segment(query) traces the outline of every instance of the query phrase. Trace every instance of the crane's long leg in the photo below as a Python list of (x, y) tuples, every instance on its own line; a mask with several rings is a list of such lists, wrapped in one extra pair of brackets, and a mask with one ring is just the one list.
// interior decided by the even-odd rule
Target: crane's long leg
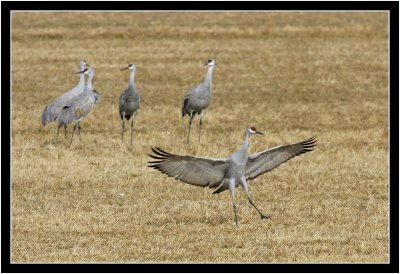
[(135, 114), (134, 112), (132, 116), (131, 119), (132, 117), (131, 126), (131, 142), (130, 142), (132, 146), (133, 135), (133, 131), (134, 123)]
[(78, 130), (80, 142), (82, 142), (81, 137), (81, 131), (80, 120), (77, 124), (78, 126)]
[(124, 128), (125, 128), (124, 124), (125, 116), (125, 112), (122, 112), (122, 129), (121, 134), (122, 140), (123, 142)]
[(58, 124), (57, 131), (57, 137), (56, 137), (58, 141), (59, 132), (60, 128), (62, 125), (63, 124)]
[(236, 226), (238, 226), (237, 215), (236, 211), (236, 207), (235, 190), (235, 181), (234, 179), (230, 179), (229, 182), (229, 187), (232, 199), (233, 210), (234, 212), (234, 217)]
[(200, 138), (202, 126), (203, 112), (203, 110), (200, 114), (199, 127), (199, 141), (200, 143)]
[(192, 122), (194, 115), (193, 116), (193, 112), (192, 110), (190, 114), (189, 127), (187, 139), (187, 143), (189, 144), (190, 133), (191, 129)]
[(243, 188), (244, 189), (247, 196), (248, 200), (250, 203), (257, 211), (260, 214), (261, 218), (262, 219), (266, 219), (270, 217), (266, 215), (261, 212), (256, 206), (250, 197), (248, 189), (248, 186), (246, 181), (244, 177), (243, 176), (240, 180), (240, 183)]
[(70, 144), (71, 146), (72, 144), (73, 138), (76, 130), (77, 128), (78, 123), (77, 122), (74, 126), (71, 139)]
[[(64, 132), (65, 140), (67, 137), (67, 126), (68, 125), (64, 124)], [(60, 129), (62, 125), (63, 124), (58, 124), (57, 133), (57, 140), (58, 138)]]

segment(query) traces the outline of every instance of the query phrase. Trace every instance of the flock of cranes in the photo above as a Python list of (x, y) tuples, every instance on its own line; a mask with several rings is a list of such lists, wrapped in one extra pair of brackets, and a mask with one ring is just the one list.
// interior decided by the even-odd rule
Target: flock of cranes
[[(257, 208), (250, 195), (247, 180), (251, 180), (270, 171), (294, 157), (313, 150), (317, 141), (315, 136), (300, 142), (279, 146), (250, 155), (247, 154), (251, 134), (265, 135), (253, 126), (248, 126), (245, 132), (243, 146), (229, 157), (221, 158), (201, 157), (171, 154), (160, 148), (152, 148), (153, 154), (147, 154), (155, 160), (149, 161), (149, 166), (177, 180), (197, 186), (214, 188), (213, 194), (222, 192), (229, 189), (231, 194), (235, 225), (238, 226), (235, 190), (239, 185), (244, 189), (249, 203), (253, 206), (263, 219), (270, 218)], [(85, 60), (81, 60), (79, 67), (80, 80), (77, 86), (54, 100), (44, 108), (42, 115), (42, 122), (44, 126), (48, 123), (58, 120), (57, 137), (62, 126), (66, 137), (67, 124), (75, 123), (70, 143), (71, 146), (74, 135), (77, 129), (81, 140), (81, 129), (80, 122), (88, 115), (100, 98), (99, 93), (93, 89), (92, 83), (95, 71)], [(186, 93), (183, 100), (182, 109), (182, 117), (189, 115), (189, 125), (187, 139), (189, 144), (192, 121), (195, 115), (199, 114), (199, 142), (200, 142), (203, 112), (210, 105), (212, 93), (212, 75), (216, 60), (209, 59), (205, 65), (208, 69), (204, 81)], [(121, 70), (130, 70), (130, 75), (128, 87), (119, 97), (119, 113), (122, 123), (121, 139), (124, 140), (125, 120), (131, 120), (131, 145), (133, 137), (134, 117), (140, 106), (141, 97), (134, 83), (136, 68), (135, 64), (130, 64)], [(87, 75), (86, 85), (84, 75)]]

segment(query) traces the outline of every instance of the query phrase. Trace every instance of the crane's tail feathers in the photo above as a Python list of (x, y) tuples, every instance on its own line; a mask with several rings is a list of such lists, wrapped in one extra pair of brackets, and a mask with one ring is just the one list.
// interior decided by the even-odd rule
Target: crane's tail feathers
[(42, 123), (44, 126), (48, 123), (55, 121), (58, 117), (58, 114), (55, 108), (50, 104), (44, 108), (41, 119)]
[(186, 113), (185, 108), (188, 102), (188, 100), (190, 96), (187, 95), (189, 94), (185, 95), (181, 110), (182, 116), (182, 118), (187, 114), (189, 113)]
[(41, 118), (42, 122), (42, 123), (44, 127), (47, 123), (54, 122), (57, 118), (57, 116), (42, 116), (42, 120)]

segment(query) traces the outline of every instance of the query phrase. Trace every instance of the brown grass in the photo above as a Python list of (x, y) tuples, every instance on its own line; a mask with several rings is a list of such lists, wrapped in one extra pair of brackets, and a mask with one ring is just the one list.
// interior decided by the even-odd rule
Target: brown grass
[[(388, 262), (388, 148), (387, 132), (388, 72), (387, 13), (132, 13), (40, 13), (17, 12), (12, 14), (12, 262), (319, 262)], [(244, 129), (249, 124), (255, 124), (267, 136), (252, 138), (249, 153), (278, 145), (302, 140), (316, 134), (320, 140), (315, 151), (301, 156), (250, 182), (250, 190), (257, 205), (273, 218), (263, 222), (246, 200), (242, 190), (238, 189), (238, 206), (239, 228), (234, 226), (230, 194), (211, 195), (211, 190), (183, 184), (147, 167), (150, 146), (158, 146), (175, 153), (203, 156), (228, 156), (241, 146)], [(44, 106), (77, 83), (76, 73), (80, 59), (85, 59), (97, 69), (93, 87), (104, 97), (83, 123), (82, 144), (77, 137), (71, 147), (63, 137), (55, 139), (56, 124), (43, 127), (39, 119)], [(203, 143), (196, 142), (198, 119), (194, 123), (191, 146), (184, 144), (188, 120), (179, 117), (183, 94), (205, 76), (205, 70), (199, 65), (209, 58), (215, 58), (217, 63), (214, 73), (214, 91), (211, 105), (205, 113)], [(120, 141), (120, 122), (117, 108), (119, 95), (127, 86), (129, 73), (118, 70), (129, 63), (137, 64), (136, 83), (143, 100), (140, 112), (137, 116), (133, 147)]]

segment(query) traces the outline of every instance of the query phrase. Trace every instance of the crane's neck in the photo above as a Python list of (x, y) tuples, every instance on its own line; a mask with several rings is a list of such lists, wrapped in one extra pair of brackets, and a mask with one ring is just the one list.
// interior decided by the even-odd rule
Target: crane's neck
[(81, 73), (80, 75), (80, 79), (78, 85), (78, 87), (82, 88), (80, 89), (83, 90), (85, 86), (85, 77), (84, 73)]
[(92, 82), (93, 78), (93, 75), (90, 75), (89, 73), (86, 85), (86, 89), (89, 90), (93, 90)]
[(250, 136), (250, 132), (247, 130), (246, 129), (244, 142), (241, 149), (242, 151), (243, 149), (246, 153), (247, 155), (247, 152), (249, 144)]
[[(83, 90), (85, 86), (85, 74), (83, 73), (80, 74), (80, 79), (78, 84), (79, 88), (80, 86)], [(83, 62), (81, 62), (79, 68), (80, 70), (79, 71), (81, 72), (85, 70), (86, 66)]]
[(135, 76), (135, 72), (133, 69), (130, 73), (130, 78), (128, 88), (129, 89), (131, 90), (132, 87), (132, 91), (135, 86), (134, 83)]
[(209, 85), (211, 88), (212, 82), (212, 76), (213, 68), (215, 67), (211, 66), (209, 67), (208, 68), (208, 69), (204, 82), (205, 83)]

